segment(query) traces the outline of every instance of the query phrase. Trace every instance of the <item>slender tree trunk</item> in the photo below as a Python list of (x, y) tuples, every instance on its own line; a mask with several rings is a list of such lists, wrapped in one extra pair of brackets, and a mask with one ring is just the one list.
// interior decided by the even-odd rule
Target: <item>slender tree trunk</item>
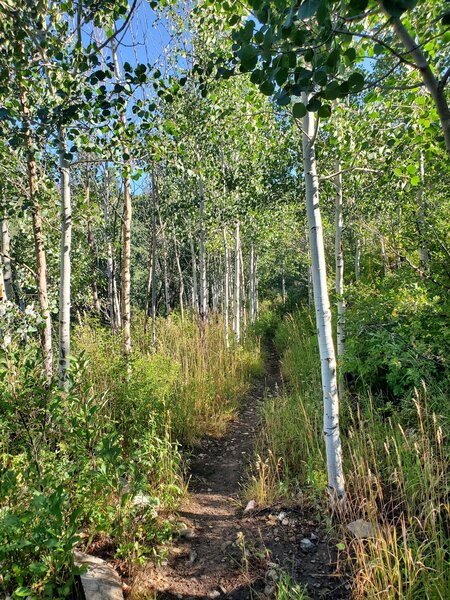
[(254, 284), (255, 302), (254, 307), (255, 305), (255, 323), (258, 318), (259, 316), (259, 299), (258, 278), (257, 272), (258, 264), (258, 257), (259, 256), (255, 255), (254, 266)]
[(149, 313), (152, 284), (153, 257), (152, 246), (150, 247), (148, 258), (148, 263), (147, 280), (146, 293), (144, 313), (144, 324), (143, 329), (145, 335), (147, 331), (148, 318)]
[(205, 244), (205, 234), (204, 211), (204, 192), (202, 180), (200, 176), (198, 181), (200, 200), (199, 215), (200, 226), (199, 245), (199, 257), (200, 279), (200, 315), (202, 320), (206, 320), (208, 316), (207, 280), (206, 267)]
[[(303, 157), (311, 257), (314, 298), (318, 335), (323, 392), (324, 414), (323, 420), (328, 473), (328, 484), (333, 501), (345, 497), (345, 488), (342, 464), (342, 455), (339, 426), (339, 403), (334, 345), (332, 331), (331, 313), (327, 287), (325, 254), (321, 216), (319, 205), (319, 186), (316, 163), (315, 148), (315, 137), (317, 133), (312, 112), (307, 112), (303, 119), (302, 135), (303, 143)], [(303, 103), (307, 105), (308, 99), (303, 93)]]
[(286, 303), (286, 289), (285, 276), (284, 267), (283, 265), (282, 274), (282, 300), (284, 306)]
[(225, 342), (227, 350), (230, 346), (229, 339), (229, 281), (230, 277), (229, 272), (229, 250), (227, 238), (227, 233), (225, 225), (222, 231), (223, 235), (224, 249), (224, 305), (223, 312), (224, 326)]
[(335, 168), (337, 174), (335, 177), (335, 254), (335, 287), (337, 299), (337, 358), (341, 357), (344, 353), (345, 345), (345, 319), (346, 305), (344, 297), (344, 262), (343, 239), (343, 198), (341, 165), (337, 158)]
[(246, 299), (245, 288), (244, 265), (242, 249), (242, 245), (240, 242), (239, 249), (239, 255), (240, 277), (240, 300), (241, 308), (242, 330), (242, 335), (245, 340), (247, 329), (247, 322)]
[(401, 20), (399, 16), (392, 16), (389, 11), (384, 8), (384, 2), (380, 0), (382, 6), (395, 33), (402, 43), (407, 52), (407, 58), (415, 63), (424, 83), (434, 102), (441, 124), (448, 155), (450, 156), (450, 110), (445, 91), (445, 78), (440, 81), (437, 80), (423, 52), (421, 46), (411, 35)]
[(252, 327), (254, 326), (256, 319), (256, 278), (255, 259), (254, 244), (252, 240), (250, 247), (250, 265), (249, 288), (249, 299), (250, 321)]
[(240, 330), (240, 308), (241, 306), (240, 295), (241, 286), (240, 279), (240, 226), (239, 221), (236, 221), (235, 230), (235, 270), (234, 293), (234, 310), (233, 317), (235, 340), (237, 344), (239, 344), (241, 335)]
[(361, 249), (361, 245), (358, 233), (355, 242), (354, 268), (355, 281), (358, 282), (360, 279), (360, 267)]
[(420, 245), (419, 248), (419, 266), (423, 271), (427, 271), (429, 268), (430, 256), (428, 247), (426, 243), (425, 225), (426, 209), (426, 201), (424, 196), (425, 190), (424, 186), (425, 184), (424, 180), (425, 176), (424, 161), (423, 152), (420, 150), (419, 159), (420, 185), (418, 189), (417, 199), (418, 205), (418, 218), (419, 240)]
[(65, 156), (67, 152), (65, 128), (61, 126), (58, 132), (58, 146), (60, 173), (61, 207), (61, 255), (60, 288), (59, 327), (59, 386), (67, 390), (70, 362), (70, 320), (71, 298), (71, 249), (72, 227), (71, 197), (70, 180), (70, 166)]
[[(125, 162), (123, 177), (124, 192), (123, 197), (122, 249), (121, 292), (121, 317), (123, 334), (124, 354), (128, 356), (132, 353), (131, 334), (131, 236), (132, 214), (131, 187), (131, 179), (130, 174), (131, 166), (129, 157)], [(111, 50), (114, 64), (115, 78), (119, 84), (121, 80), (121, 73), (114, 41), (111, 41)], [(125, 133), (127, 123), (125, 108), (120, 115), (120, 120)], [(124, 142), (123, 147), (123, 154), (128, 155), (128, 149)]]
[[(115, 334), (121, 325), (120, 320), (120, 314), (119, 303), (117, 293), (117, 288), (115, 278), (115, 270), (113, 254), (113, 245), (109, 235), (108, 228), (110, 219), (109, 214), (109, 183), (107, 180), (106, 185), (107, 187), (104, 202), (104, 217), (105, 227), (106, 249), (106, 268), (108, 299), (108, 311), (112, 330)], [(108, 172), (105, 177), (109, 177)]]
[(184, 279), (180, 261), (180, 258), (178, 250), (178, 245), (175, 228), (174, 229), (173, 234), (175, 258), (178, 272), (179, 280), (179, 300), (181, 320), (183, 323), (184, 319)]
[(386, 276), (388, 272), (388, 259), (386, 251), (385, 240), (383, 236), (380, 237), (381, 253), (381, 258), (383, 270), (383, 275)]
[(37, 196), (38, 187), (37, 170), (30, 125), (30, 120), (26, 92), (22, 88), (20, 97), (23, 117), (29, 192), (32, 216), (33, 233), (36, 259), (36, 274), (38, 295), (41, 314), (43, 321), (40, 337), (44, 364), (44, 371), (48, 382), (53, 376), (53, 359), (52, 336), (51, 317), (49, 309), (47, 285), (47, 267), (42, 224), (41, 210)]
[(12, 274), (10, 250), (10, 238), (8, 221), (4, 220), (0, 222), (0, 249), (2, 254), (0, 258), (0, 261), (3, 265), (3, 281), (6, 299), (12, 301), (14, 295), (13, 288)]
[(163, 223), (160, 211), (158, 206), (158, 213), (161, 233), (162, 245), (162, 257), (163, 273), (164, 287), (165, 299), (166, 317), (170, 318), (171, 307), (170, 306), (170, 291), (169, 287), (167, 247), (167, 240), (165, 234), (165, 224)]
[(157, 193), (155, 176), (153, 172), (152, 181), (153, 212), (152, 221), (152, 255), (151, 262), (152, 266), (151, 275), (151, 310), (152, 332), (152, 346), (155, 351), (156, 349), (157, 334), (156, 329), (156, 311), (157, 293), (156, 270), (157, 231), (156, 214)]
[[(95, 267), (97, 264), (97, 252), (94, 233), (91, 220), (89, 217), (87, 224), (87, 240), (93, 259)], [(91, 277), (91, 286), (94, 310), (99, 316), (101, 312), (101, 307), (98, 295), (98, 289), (94, 270)], [(90, 175), (89, 164), (86, 171), (85, 197), (86, 203), (89, 207), (90, 201)]]
[(198, 282), (197, 279), (197, 264), (196, 253), (193, 238), (191, 233), (189, 233), (190, 248), (191, 252), (192, 270), (192, 308), (195, 314), (198, 314), (199, 310)]

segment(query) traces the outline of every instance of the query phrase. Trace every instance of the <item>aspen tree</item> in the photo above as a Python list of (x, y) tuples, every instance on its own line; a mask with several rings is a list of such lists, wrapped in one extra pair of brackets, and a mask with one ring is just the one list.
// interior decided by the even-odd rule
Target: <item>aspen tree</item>
[[(313, 113), (306, 111), (302, 121), (303, 160), (310, 245), (313, 289), (321, 366), (324, 411), (323, 419), (328, 475), (328, 483), (332, 501), (340, 500), (345, 497), (345, 487), (342, 463), (342, 453), (339, 426), (339, 402), (335, 354), (332, 331), (331, 312), (327, 286), (325, 252), (324, 247), (323, 232), (319, 202), (319, 184), (316, 161), (315, 144), (319, 124), (315, 121)], [(306, 94), (302, 94), (302, 100), (305, 106), (309, 103)]]

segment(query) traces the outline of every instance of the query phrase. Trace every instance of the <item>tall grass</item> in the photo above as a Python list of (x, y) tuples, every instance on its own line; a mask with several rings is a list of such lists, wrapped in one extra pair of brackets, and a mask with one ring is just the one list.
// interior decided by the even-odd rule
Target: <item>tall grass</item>
[[(412, 402), (386, 416), (377, 399), (372, 397), (368, 389), (364, 395), (342, 398), (341, 423), (348, 496), (347, 511), (336, 525), (338, 535), (346, 545), (347, 554), (354, 577), (354, 598), (409, 599), (444, 599), (450, 596), (449, 546), (448, 542), (449, 514), (449, 471), (448, 448), (444, 435), (444, 416), (433, 412), (430, 406), (441, 406), (444, 415), (446, 399), (442, 397), (431, 402), (425, 385), (422, 390), (416, 390)], [(264, 471), (255, 472), (250, 488), (262, 490), (259, 500), (272, 502), (277, 493), (285, 496), (298, 490), (326, 498), (326, 470), (323, 448), (320, 365), (313, 323), (309, 312), (301, 311), (285, 318), (278, 329), (275, 340), (282, 357), (282, 371), (288, 383), (288, 391), (278, 398), (269, 399), (264, 410), (264, 430), (258, 450), (260, 464), (267, 465)], [(363, 519), (371, 524), (372, 533), (368, 539), (356, 539), (345, 526), (356, 519)]]
[(196, 318), (186, 318), (183, 323), (176, 314), (169, 319), (157, 319), (157, 346), (153, 348), (150, 334), (144, 335), (142, 319), (137, 314), (132, 333), (134, 351), (131, 364), (131, 377), (127, 372), (125, 361), (121, 354), (119, 339), (107, 330), (86, 324), (76, 330), (76, 347), (89, 360), (86, 375), (98, 390), (107, 390), (114, 416), (140, 425), (156, 411), (164, 413), (164, 420), (169, 423), (173, 438), (184, 444), (194, 444), (205, 435), (218, 436), (222, 434), (255, 375), (262, 372), (262, 365), (257, 338), (249, 338), (245, 345), (227, 350), (225, 344), (223, 325), (219, 320), (200, 327)]

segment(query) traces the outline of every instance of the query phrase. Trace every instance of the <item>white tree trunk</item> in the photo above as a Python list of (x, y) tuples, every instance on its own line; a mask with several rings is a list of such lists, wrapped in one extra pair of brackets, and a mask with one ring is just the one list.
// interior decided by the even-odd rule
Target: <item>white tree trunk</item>
[(241, 308), (242, 330), (242, 336), (245, 340), (247, 329), (247, 320), (246, 299), (245, 288), (244, 265), (242, 247), (241, 242), (239, 246), (240, 280), (240, 300)]
[(166, 313), (166, 317), (170, 319), (170, 311), (171, 313), (170, 302), (169, 277), (168, 272), (168, 262), (167, 241), (165, 233), (165, 224), (163, 223), (160, 211), (158, 206), (158, 213), (161, 233), (162, 245), (163, 280), (164, 282), (165, 303)]
[(259, 316), (259, 295), (258, 278), (257, 274), (258, 262), (258, 257), (259, 256), (255, 255), (254, 264), (254, 282), (255, 304), (255, 323)]
[(1, 254), (0, 261), (3, 265), (3, 280), (6, 299), (12, 302), (13, 296), (12, 274), (10, 250), (10, 238), (8, 221), (4, 220), (0, 224), (1, 231), (0, 232), (0, 244)]
[(252, 240), (250, 247), (250, 263), (249, 286), (249, 301), (250, 323), (253, 328), (256, 318), (256, 283), (255, 260), (254, 245)]
[[(321, 216), (319, 205), (319, 186), (316, 163), (315, 148), (315, 137), (317, 133), (312, 112), (307, 112), (303, 119), (303, 158), (310, 245), (313, 288), (321, 366), (324, 412), (323, 420), (328, 474), (328, 484), (333, 501), (345, 497), (345, 488), (342, 464), (342, 455), (339, 426), (339, 403), (335, 355), (332, 331), (331, 313), (327, 287), (325, 254)], [(306, 106), (308, 100), (305, 93), (302, 98)]]
[(199, 213), (199, 222), (200, 226), (199, 245), (199, 258), (200, 280), (200, 316), (202, 320), (206, 320), (208, 316), (208, 303), (207, 280), (206, 267), (205, 244), (205, 234), (204, 211), (204, 192), (202, 180), (200, 176), (198, 181), (200, 200)]
[(345, 317), (346, 305), (344, 297), (344, 262), (343, 239), (343, 200), (342, 177), (340, 161), (336, 158), (335, 168), (336, 172), (335, 181), (335, 190), (336, 194), (335, 199), (335, 287), (337, 299), (337, 325), (336, 329), (337, 335), (337, 354), (338, 358), (344, 354), (345, 344)]
[(224, 226), (222, 231), (223, 235), (224, 249), (224, 306), (223, 310), (224, 328), (225, 342), (227, 350), (230, 346), (229, 341), (229, 284), (230, 277), (229, 270), (229, 250), (227, 238), (227, 232), (225, 226)]
[(360, 267), (361, 249), (361, 245), (360, 240), (358, 234), (357, 235), (355, 242), (354, 268), (355, 281), (358, 282), (360, 279)]
[(425, 183), (424, 180), (425, 176), (424, 159), (422, 150), (420, 150), (419, 159), (420, 184), (417, 195), (418, 209), (419, 248), (419, 264), (421, 269), (425, 271), (429, 269), (430, 255), (426, 240), (425, 226), (426, 208), (426, 201), (424, 195), (425, 190), (424, 187)]
[(36, 162), (33, 146), (33, 142), (31, 134), (30, 122), (26, 91), (22, 88), (20, 98), (24, 122), (24, 130), (28, 179), (28, 184), (32, 215), (32, 220), (36, 262), (36, 274), (38, 295), (43, 325), (41, 332), (41, 345), (44, 363), (44, 370), (47, 381), (50, 381), (53, 375), (53, 358), (52, 335), (51, 317), (49, 309), (47, 283), (47, 267), (42, 224), (41, 209), (37, 198), (38, 184)]
[(234, 293), (233, 327), (236, 343), (239, 344), (241, 335), (240, 330), (240, 317), (241, 309), (240, 292), (241, 288), (240, 279), (240, 226), (239, 221), (236, 221), (235, 230), (235, 270)]
[(383, 270), (383, 275), (386, 276), (388, 272), (388, 259), (386, 251), (385, 242), (384, 236), (380, 236), (381, 253), (381, 257)]
[[(132, 213), (131, 188), (131, 179), (130, 174), (131, 166), (129, 158), (125, 162), (123, 177), (124, 192), (123, 197), (122, 247), (121, 300), (121, 316), (123, 335), (124, 353), (127, 357), (132, 352), (131, 335), (131, 235)], [(113, 58), (115, 77), (119, 84), (121, 80), (121, 73), (114, 41), (111, 41), (111, 50)], [(126, 110), (124, 109), (120, 115), (120, 120), (125, 133), (127, 123), (126, 120)], [(128, 155), (128, 148), (123, 143), (123, 153)]]
[(176, 231), (174, 227), (173, 236), (175, 257), (179, 278), (179, 300), (181, 320), (183, 323), (184, 319), (184, 281), (183, 272), (181, 267), (180, 258), (178, 250), (178, 243), (176, 235)]
[(61, 126), (58, 132), (58, 147), (60, 174), (61, 212), (61, 243), (60, 296), (59, 319), (59, 386), (66, 390), (68, 386), (68, 378), (70, 363), (70, 320), (71, 298), (71, 249), (72, 223), (70, 177), (69, 164), (65, 157), (67, 152), (65, 135), (65, 129)]
[(190, 232), (189, 234), (190, 248), (191, 252), (192, 272), (192, 307), (194, 314), (198, 314), (199, 308), (198, 288), (197, 273), (197, 264), (196, 253), (193, 238)]

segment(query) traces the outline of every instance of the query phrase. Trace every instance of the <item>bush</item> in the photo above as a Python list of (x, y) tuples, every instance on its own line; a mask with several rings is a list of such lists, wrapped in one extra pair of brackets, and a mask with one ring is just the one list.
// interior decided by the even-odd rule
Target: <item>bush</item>
[(442, 297), (436, 294), (422, 281), (404, 281), (400, 275), (392, 274), (381, 281), (377, 287), (360, 284), (349, 292), (346, 320), (347, 338), (343, 371), (352, 377), (358, 390), (369, 387), (375, 394), (379, 393), (386, 399), (396, 400), (412, 397), (415, 388), (420, 388), (423, 381), (446, 389), (450, 380), (449, 374), (448, 351), (450, 336), (448, 328), (449, 307)]

